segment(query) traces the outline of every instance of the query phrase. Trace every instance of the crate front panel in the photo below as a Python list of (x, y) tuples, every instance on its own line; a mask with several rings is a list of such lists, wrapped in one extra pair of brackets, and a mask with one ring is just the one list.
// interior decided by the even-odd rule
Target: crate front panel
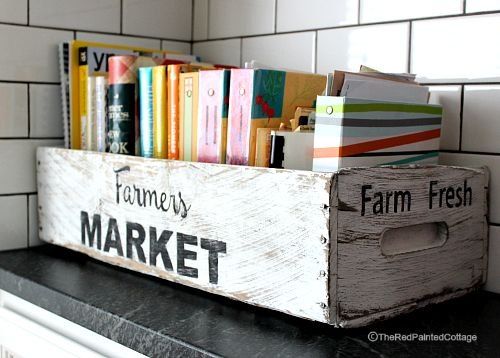
[[(486, 220), (486, 195), (487, 177), (482, 169), (473, 169), (433, 166), (417, 168), (371, 168), (341, 170), (338, 175), (338, 220), (336, 230), (338, 249), (337, 320), (340, 325), (361, 325), (378, 318), (388, 317), (416, 308), (419, 303), (438, 302), (441, 298), (461, 295), (471, 288), (480, 285), (485, 278), (487, 237)], [(401, 247), (383, 248), (384, 235), (395, 235)], [(434, 234), (446, 236), (433, 243), (430, 235)], [(420, 239), (424, 239), (422, 248), (417, 245)], [(389, 229), (403, 228), (389, 233)]]
[[(73, 249), (107, 262), (257, 305), (324, 322), (329, 321), (328, 271), (329, 243), (329, 204), (332, 174), (281, 170), (275, 170), (150, 159), (52, 148), (41, 148), (38, 152), (38, 174), (40, 239)], [(152, 206), (150, 196), (153, 191), (162, 204)]]

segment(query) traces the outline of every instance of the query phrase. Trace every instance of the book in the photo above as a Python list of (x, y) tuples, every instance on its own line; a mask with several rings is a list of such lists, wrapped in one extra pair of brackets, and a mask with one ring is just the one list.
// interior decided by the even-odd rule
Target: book
[(109, 58), (108, 96), (109, 100), (108, 108), (109, 124), (109, 130), (108, 134), (109, 140), (109, 149), (111, 153), (134, 155), (136, 150), (135, 144), (136, 142), (135, 120), (136, 114), (136, 93), (135, 89), (136, 83), (136, 72), (135, 68), (136, 56), (127, 55), (125, 56), (114, 56)]
[(333, 172), (345, 167), (410, 164), (437, 164), (441, 124), (442, 110), (441, 106), (371, 100), (331, 96), (319, 96), (316, 105), (316, 119), (314, 135), (313, 170), (324, 172)]
[(107, 80), (105, 76), (100, 76), (92, 75), (88, 77), (87, 84), (87, 91), (88, 95), (87, 104), (87, 141), (86, 146), (87, 150), (102, 152), (106, 151), (107, 126), (106, 119), (106, 94)]
[(300, 170), (312, 170), (313, 164), (314, 131), (304, 132), (277, 131), (271, 131), (271, 150), (269, 167), (274, 168), (278, 168)]
[(217, 163), (225, 163), (226, 155), (227, 129), (227, 119), (228, 113), (230, 70), (207, 70), (199, 72), (199, 93), (198, 116), (198, 128), (197, 132), (198, 136), (197, 155), (198, 161), (202, 162)]
[(297, 106), (311, 107), (317, 95), (321, 94), (325, 87), (326, 77), (321, 75), (261, 69), (232, 69), (231, 74), (230, 97), (228, 125), (227, 164), (255, 166), (256, 140), (257, 128), (278, 128), (282, 122), (292, 119)]
[(180, 75), (183, 73), (197, 71), (204, 69), (214, 69), (214, 66), (204, 63), (190, 63), (188, 64), (170, 64), (167, 68), (167, 84), (168, 88), (167, 93), (167, 103), (168, 117), (167, 122), (168, 144), (168, 159), (174, 159), (176, 160), (180, 159), (180, 100), (179, 87)]
[(63, 123), (64, 147), (66, 148), (70, 148), (70, 113), (69, 98), (70, 88), (69, 65), (70, 60), (69, 59), (70, 54), (69, 47), (69, 42), (64, 42), (59, 44), (58, 48), (59, 64), (60, 79), (61, 85), (60, 87), (61, 91), (61, 103)]
[(138, 75), (139, 85), (139, 117), (141, 156), (145, 157), (152, 158), (154, 153), (153, 144), (154, 139), (153, 135), (154, 131), (153, 118), (153, 84), (152, 67), (143, 67), (139, 69)]
[[(197, 61), (197, 56), (179, 54), (171, 51), (151, 49), (132, 46), (119, 45), (77, 40), (73, 40), (67, 44), (67, 47), (62, 47), (67, 49), (67, 53), (68, 69), (67, 73), (68, 83), (61, 82), (61, 91), (67, 94), (66, 99), (66, 108), (69, 112), (68, 121), (69, 125), (68, 132), (68, 146), (74, 149), (80, 149), (81, 144), (80, 105), (79, 54), (80, 48), (86, 47), (86, 58), (89, 63), (93, 63), (99, 67), (99, 74), (105, 74), (106, 70), (105, 66), (109, 57), (113, 55), (138, 55), (172, 61), (172, 63), (179, 63)], [(59, 60), (64, 64), (65, 58), (63, 53)], [(69, 86), (68, 90), (63, 89), (64, 86)], [(89, 66), (89, 71), (93, 67)], [(82, 90), (87, 87), (82, 86)]]
[(188, 65), (173, 64), (167, 66), (167, 84), (168, 88), (167, 91), (167, 132), (168, 140), (167, 158), (178, 160), (179, 158), (179, 83), (180, 73), (189, 70)]
[(198, 109), (198, 83), (199, 73), (197, 72), (180, 73), (179, 94), (180, 98), (179, 113), (179, 159), (186, 161), (197, 161), (197, 157)]
[(156, 66), (152, 68), (152, 87), (153, 109), (153, 157), (166, 159), (168, 155), (167, 128), (167, 68), (164, 64), (160, 66)]

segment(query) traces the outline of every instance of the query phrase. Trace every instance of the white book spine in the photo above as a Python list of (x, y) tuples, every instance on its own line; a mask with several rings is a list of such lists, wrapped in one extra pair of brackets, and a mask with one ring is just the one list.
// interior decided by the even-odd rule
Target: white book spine
[(106, 134), (107, 130), (106, 119), (106, 78), (103, 76), (89, 76), (88, 81), (87, 119), (86, 124), (86, 144), (87, 150), (102, 152), (106, 152)]

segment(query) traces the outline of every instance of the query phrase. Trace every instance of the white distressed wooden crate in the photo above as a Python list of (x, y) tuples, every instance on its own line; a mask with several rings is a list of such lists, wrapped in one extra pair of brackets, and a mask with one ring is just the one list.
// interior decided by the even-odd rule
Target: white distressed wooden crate
[(352, 168), (333, 173), (322, 173), (160, 160), (51, 148), (38, 148), (38, 177), (39, 230), (42, 240), (82, 252), (103, 261), (259, 306), (342, 327), (355, 327), (465, 294), (485, 282), (487, 251), (487, 192), (488, 178), (486, 170), (438, 166), (399, 168)]

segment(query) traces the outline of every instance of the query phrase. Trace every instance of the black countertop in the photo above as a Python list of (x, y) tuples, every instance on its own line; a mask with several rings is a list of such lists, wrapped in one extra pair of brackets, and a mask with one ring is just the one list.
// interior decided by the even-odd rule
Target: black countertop
[[(166, 356), (180, 357), (209, 355), (233, 357), (259, 356), (266, 357), (396, 357), (465, 357), (500, 356), (500, 296), (482, 291), (361, 329), (336, 329), (325, 324), (312, 322), (244, 304), (189, 288), (108, 265), (71, 251), (50, 245), (0, 253), (0, 288), (146, 355), (155, 357)], [(408, 341), (384, 341), (370, 342), (367, 334), (372, 331), (385, 334), (439, 334), (443, 333), (477, 335), (477, 342)]]

